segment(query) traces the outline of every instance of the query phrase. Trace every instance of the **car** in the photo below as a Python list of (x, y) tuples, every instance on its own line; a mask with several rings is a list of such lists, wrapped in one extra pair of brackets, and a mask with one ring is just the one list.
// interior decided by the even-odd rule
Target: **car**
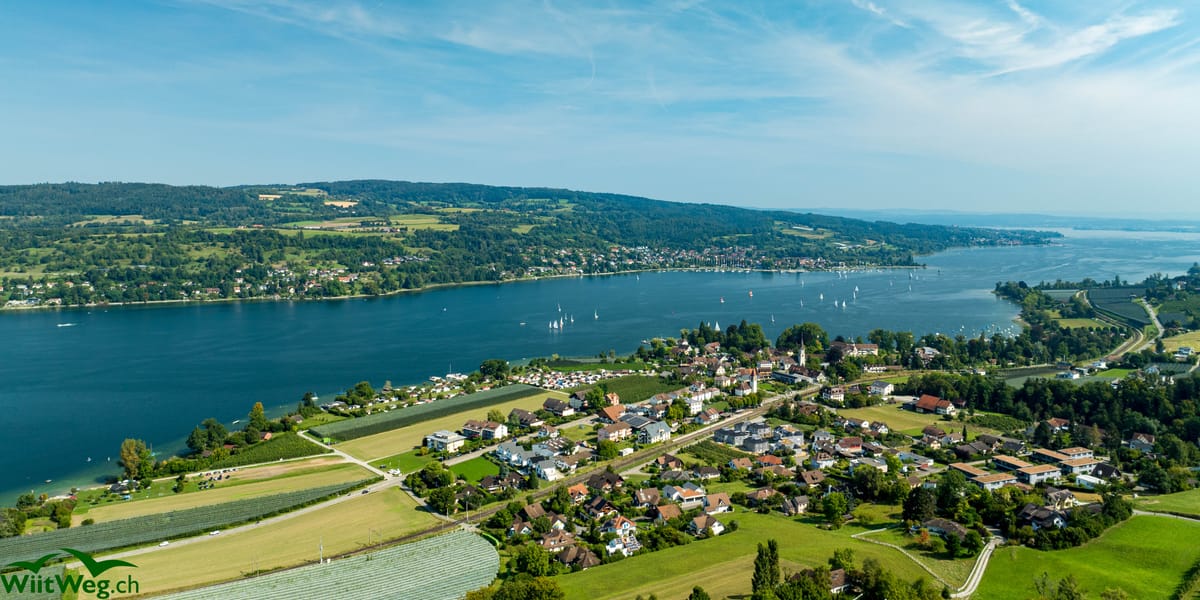
[(369, 493), (369, 490), (365, 489), (361, 491), (361, 494), (365, 494)]
[(159, 545), (159, 547), (163, 547), (168, 546), (170, 542), (163, 540)]
[(208, 534), (211, 536), (219, 535), (222, 532), (219, 530), (215, 530), (213, 531), (212, 531)]

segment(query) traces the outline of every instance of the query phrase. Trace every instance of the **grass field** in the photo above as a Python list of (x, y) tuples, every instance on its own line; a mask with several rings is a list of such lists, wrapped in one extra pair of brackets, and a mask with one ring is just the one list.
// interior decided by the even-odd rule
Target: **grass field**
[(779, 542), (781, 562), (792, 565), (792, 571), (825, 563), (837, 548), (852, 548), (858, 563), (868, 557), (876, 558), (886, 568), (906, 579), (914, 579), (923, 572), (897, 550), (851, 538), (851, 534), (863, 529), (849, 526), (837, 531), (827, 531), (777, 515), (739, 512), (717, 516), (724, 524), (737, 519), (740, 529), (714, 539), (695, 541), (687, 545), (638, 556), (557, 578), (567, 598), (631, 598), (639, 594), (646, 596), (652, 593), (661, 598), (685, 598), (694, 585), (699, 585), (714, 598), (749, 593), (757, 544), (773, 538)]
[(434, 456), (430, 455), (421, 455), (418, 450), (410, 450), (410, 451), (380, 459), (371, 462), (378, 468), (386, 470), (398, 469), (407, 474), (419, 470), (426, 464), (435, 460)]
[(1060, 326), (1070, 328), (1101, 328), (1106, 329), (1112, 326), (1095, 319), (1083, 318), (1059, 318), (1055, 320)]
[(240, 578), (254, 571), (315, 562), (323, 545), (325, 556), (351, 551), (382, 540), (398, 538), (434, 524), (438, 520), (428, 513), (417, 510), (414, 500), (398, 488), (388, 489), (360, 496), (356, 491), (351, 499), (299, 517), (238, 532), (227, 532), (218, 536), (202, 538), (193, 543), (163, 548), (130, 559), (138, 566), (136, 574), (141, 586), (140, 593), (145, 594)]
[(1188, 491), (1165, 495), (1142, 497), (1135, 500), (1137, 508), (1148, 511), (1159, 512), (1169, 512), (1200, 516), (1200, 489), (1194, 489)]
[(338, 444), (337, 448), (357, 458), (373, 461), (380, 458), (392, 456), (410, 451), (422, 444), (425, 436), (435, 431), (442, 430), (458, 431), (466, 420), (472, 419), (483, 420), (491, 409), (498, 409), (506, 416), (514, 407), (529, 410), (540, 409), (545, 400), (550, 397), (566, 400), (568, 396), (558, 392), (544, 392), (536, 395), (509, 402), (463, 411), (389, 431), (356, 439)]
[(1164, 349), (1169, 352), (1173, 352), (1184, 346), (1192, 347), (1194, 349), (1200, 348), (1200, 331), (1194, 331), (1183, 334), (1166, 338), (1163, 338)]
[(166, 484), (159, 484), (161, 489), (166, 489), (166, 495), (139, 501), (122, 501), (91, 507), (86, 512), (73, 514), (73, 524), (78, 526), (84, 518), (91, 518), (97, 522), (110, 521), (144, 515), (209, 505), (318, 487), (339, 483), (357, 481), (371, 476), (370, 472), (355, 464), (341, 462), (340, 457), (336, 459), (323, 458), (316, 461), (303, 461), (309, 464), (281, 471), (269, 472), (264, 468), (250, 469), (251, 473), (244, 474), (241, 470), (234, 474), (235, 479), (218, 483), (213, 489), (172, 494)]
[(628, 362), (610, 363), (574, 361), (566, 360), (550, 364), (550, 368), (555, 371), (566, 372), (597, 371), (603, 370), (612, 371), (626, 370), (633, 371), (647, 370), (651, 367), (643, 362), (638, 361), (634, 362)]
[(954, 423), (943, 421), (941, 415), (917, 413), (903, 408), (899, 405), (884, 405), (853, 409), (839, 409), (838, 414), (843, 416), (882, 422), (887, 424), (890, 429), (900, 431), (915, 429), (919, 431), (929, 424), (945, 424), (952, 427)]
[(1200, 546), (1195, 543), (1200, 537), (1200, 523), (1157, 517), (1133, 517), (1128, 521), (1111, 529), (1100, 537), (1081, 547), (1060, 551), (1044, 552), (1022, 547), (1002, 547), (994, 553), (975, 597), (1001, 600), (1033, 597), (1033, 578), (1047, 572), (1053, 582), (1069, 573), (1074, 575), (1085, 591), (1085, 597), (1094, 598), (1107, 588), (1121, 588), (1132, 598), (1143, 600), (1168, 599), (1185, 572), (1200, 556)]
[(1099, 378), (1114, 379), (1123, 378), (1136, 371), (1132, 369), (1116, 368), (1114, 369), (1108, 369), (1095, 374), (1095, 377)]
[(448, 467), (455, 475), (463, 478), (471, 483), (477, 483), (484, 477), (490, 475), (498, 475), (500, 471), (499, 466), (483, 457), (476, 457), (476, 458)]

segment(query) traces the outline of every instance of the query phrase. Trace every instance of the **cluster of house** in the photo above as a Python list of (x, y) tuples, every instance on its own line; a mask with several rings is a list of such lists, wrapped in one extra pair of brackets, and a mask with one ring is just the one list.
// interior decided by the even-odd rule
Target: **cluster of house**
[[(643, 548), (637, 537), (639, 527), (633, 520), (623, 515), (609, 498), (615, 492), (622, 492), (625, 482), (619, 475), (609, 472), (597, 472), (584, 482), (568, 487), (567, 492), (573, 504), (580, 507), (579, 513), (586, 521), (598, 523), (599, 533), (614, 535), (605, 546), (605, 553), (610, 555), (618, 553), (628, 556)], [(687, 530), (694, 535), (716, 536), (724, 532), (725, 526), (712, 515), (733, 511), (733, 505), (726, 493), (706, 494), (701, 486), (692, 483), (681, 486), (665, 486), (661, 488), (643, 488), (632, 491), (633, 506), (649, 509), (648, 514), (656, 524), (683, 516), (684, 511), (703, 507), (703, 513), (691, 520)], [(549, 530), (541, 535), (537, 542), (564, 564), (584, 569), (600, 564), (600, 559), (586, 546), (578, 543), (575, 535), (568, 530), (569, 518), (546, 510), (542, 504), (530, 504), (521, 509), (508, 529), (508, 535), (535, 535), (535, 521), (545, 518), (549, 523)]]
[(597, 432), (598, 441), (618, 442), (628, 439), (635, 439), (641, 444), (651, 444), (670, 440), (672, 432), (671, 427), (664, 421), (669, 404), (626, 405), (615, 403), (601, 409), (597, 415), (597, 420), (604, 424)]
[(514, 471), (527, 474), (535, 474), (539, 477), (548, 481), (556, 481), (573, 472), (580, 466), (596, 459), (596, 452), (583, 443), (577, 443), (567, 438), (558, 436), (550, 427), (543, 436), (540, 431), (536, 442), (527, 449), (513, 441), (500, 443), (493, 452), (493, 456)]
[(956, 446), (956, 451), (970, 452), (972, 456), (981, 454), (989, 457), (992, 471), (962, 462), (950, 464), (950, 468), (960, 471), (971, 481), (985, 490), (996, 490), (1004, 486), (1022, 484), (1033, 486), (1044, 483), (1052, 483), (1064, 477), (1073, 475), (1076, 483), (1082, 487), (1092, 489), (1113, 479), (1121, 477), (1120, 471), (1111, 465), (1096, 458), (1092, 450), (1082, 447), (1074, 447), (1055, 450), (1040, 448), (1026, 449), (1024, 443), (1013, 439), (989, 435), (979, 435), (971, 444)]

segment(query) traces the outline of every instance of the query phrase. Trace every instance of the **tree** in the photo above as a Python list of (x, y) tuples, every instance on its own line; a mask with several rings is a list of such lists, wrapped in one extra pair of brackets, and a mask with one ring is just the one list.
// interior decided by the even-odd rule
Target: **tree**
[(840, 492), (832, 492), (822, 500), (823, 514), (832, 526), (836, 529), (840, 528), (845, 519), (845, 515), (849, 509), (848, 499)]
[(253, 406), (248, 416), (249, 423), (248, 428), (252, 427), (260, 432), (268, 430), (270, 425), (265, 413), (262, 402), (256, 402)]
[(433, 489), (429, 494), (428, 498), (428, 502), (431, 508), (442, 514), (449, 515), (453, 512), (456, 506), (456, 499), (454, 489), (448, 486)]
[(963, 546), (963, 540), (956, 534), (948, 532), (944, 537), (946, 550), (950, 558), (956, 558), (959, 554)]
[(550, 560), (550, 553), (536, 543), (530, 543), (524, 545), (519, 549), (515, 558), (515, 564), (517, 572), (526, 573), (535, 577), (544, 576), (552, 574)]
[(208, 436), (201, 427), (196, 426), (189, 435), (186, 442), (187, 447), (194, 453), (202, 453), (207, 447)]
[(482, 362), (479, 369), (480, 374), (486, 378), (501, 380), (505, 378), (509, 371), (509, 367), (508, 362), (502, 359), (489, 359)]
[(143, 440), (126, 438), (121, 444), (118, 463), (124, 470), (125, 479), (136, 480), (149, 473), (153, 465), (151, 454)]
[(616, 443), (609, 440), (604, 440), (597, 443), (597, 455), (602, 460), (610, 460), (616, 458), (619, 454), (619, 449)]
[(219, 447), (225, 442), (228, 432), (224, 426), (214, 418), (206, 418), (200, 425), (205, 431), (207, 440), (205, 445), (206, 449), (214, 449)]
[(778, 551), (777, 542), (773, 539), (769, 539), (767, 545), (761, 543), (757, 544), (757, 552), (754, 564), (754, 571), (752, 577), (752, 590), (756, 597), (763, 592), (771, 590), (778, 584), (780, 577), (780, 569), (778, 559)]
[(911, 491), (905, 501), (903, 507), (903, 518), (907, 521), (911, 521), (921, 523), (934, 517), (936, 513), (936, 495), (934, 491), (923, 486), (919, 486)]
[(962, 547), (966, 550), (968, 554), (972, 556), (976, 555), (982, 550), (985, 545), (983, 538), (976, 530), (970, 530), (967, 533), (963, 541)]
[(507, 419), (504, 414), (500, 409), (494, 408), (488, 411), (487, 416), (487, 420), (492, 422), (499, 423), (505, 423)]
[(821, 326), (815, 323), (808, 322), (789, 327), (782, 332), (776, 342), (776, 347), (781, 350), (797, 350), (802, 343), (808, 352), (821, 352), (828, 344), (828, 335)]
[(833, 556), (828, 560), (831, 570), (842, 569), (848, 571), (853, 571), (855, 566), (854, 557), (854, 550), (847, 548), (835, 549)]
[(706, 593), (702, 587), (698, 586), (694, 586), (692, 591), (687, 600), (710, 600), (710, 596)]

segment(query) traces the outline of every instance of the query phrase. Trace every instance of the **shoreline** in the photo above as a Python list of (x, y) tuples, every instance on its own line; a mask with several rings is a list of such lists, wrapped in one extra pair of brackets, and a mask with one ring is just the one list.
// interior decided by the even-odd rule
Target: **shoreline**
[(799, 269), (723, 269), (711, 267), (683, 267), (632, 269), (612, 272), (546, 275), (498, 281), (475, 281), (431, 284), (420, 288), (395, 290), (377, 294), (357, 294), (341, 296), (317, 297), (269, 297), (157, 300), (137, 302), (94, 303), (79, 305), (60, 305), (0, 306), (0, 314), (36, 311), (72, 311), (101, 308), (161, 307), (214, 304), (237, 302), (312, 302), (383, 298), (412, 293), (419, 293), (459, 287), (524, 283), (545, 280), (611, 276), (659, 272), (757, 273), (788, 274), (811, 273), (826, 273), (854, 271), (927, 269), (927, 264), (899, 266), (864, 266), (860, 268), (839, 268), (815, 270)]

